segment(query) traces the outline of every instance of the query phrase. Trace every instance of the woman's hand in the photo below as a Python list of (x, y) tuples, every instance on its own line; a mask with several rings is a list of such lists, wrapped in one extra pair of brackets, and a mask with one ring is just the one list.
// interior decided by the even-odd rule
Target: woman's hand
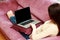
[(29, 37), (31, 40), (32, 36), (32, 35), (30, 35)]
[(35, 24), (30, 24), (33, 30), (32, 29), (32, 34), (29, 36), (31, 40), (34, 40), (34, 38), (36, 34), (36, 28)]
[(29, 36), (30, 40), (33, 40), (32, 35), (32, 34)]
[(36, 28), (35, 24), (30, 23), (31, 26), (34, 31)]

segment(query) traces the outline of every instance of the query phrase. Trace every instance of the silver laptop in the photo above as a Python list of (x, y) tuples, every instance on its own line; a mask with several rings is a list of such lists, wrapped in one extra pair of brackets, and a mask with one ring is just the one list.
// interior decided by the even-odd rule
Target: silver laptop
[(31, 16), (30, 9), (31, 8), (28, 7), (18, 10), (15, 11), (15, 14), (17, 25), (25, 28), (29, 28), (30, 27), (30, 23), (36, 24), (40, 22), (40, 21), (32, 19)]

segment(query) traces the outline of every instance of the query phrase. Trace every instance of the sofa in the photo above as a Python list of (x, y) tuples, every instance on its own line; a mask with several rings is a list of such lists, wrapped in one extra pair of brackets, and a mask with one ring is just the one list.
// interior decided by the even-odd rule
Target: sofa
[[(6, 35), (9, 39), (10, 40), (27, 40), (19, 33), (22, 32), (28, 35), (31, 34), (32, 30), (32, 28), (26, 28), (28, 29), (20, 27), (19, 27), (16, 25), (12, 24), (12, 22), (8, 19), (7, 14), (6, 16), (7, 11), (12, 10), (13, 12), (20, 9), (27, 7), (30, 7), (31, 15), (33, 19), (41, 21), (41, 23), (39, 25), (43, 24), (44, 22), (50, 19), (48, 13), (47, 9), (48, 7), (51, 3), (51, 1), (49, 0), (2, 0), (4, 1), (0, 1), (0, 28), (2, 29), (3, 33), (7, 34)], [(56, 40), (60, 40), (60, 36), (54, 36), (56, 37), (52, 37), (41, 39), (42, 40), (54, 40), (52, 39)], [(52, 3), (53, 3), (53, 2), (52, 1)]]

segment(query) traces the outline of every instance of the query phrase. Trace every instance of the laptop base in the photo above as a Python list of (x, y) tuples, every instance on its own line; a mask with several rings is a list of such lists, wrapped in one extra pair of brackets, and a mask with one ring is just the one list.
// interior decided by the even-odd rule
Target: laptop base
[[(30, 27), (30, 23), (29, 23), (25, 25), (21, 25), (20, 23), (16, 25), (23, 27), (24, 28), (29, 28)], [(31, 22), (33, 24), (37, 24), (41, 22), (37, 20), (33, 20), (35, 21)], [(32, 19), (31, 18), (31, 20), (32, 20)]]

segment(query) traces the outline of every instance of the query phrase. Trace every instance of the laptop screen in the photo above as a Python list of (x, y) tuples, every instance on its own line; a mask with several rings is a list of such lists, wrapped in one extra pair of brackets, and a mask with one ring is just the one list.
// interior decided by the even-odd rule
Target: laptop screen
[(28, 7), (18, 10), (15, 11), (15, 15), (17, 24), (27, 20), (31, 19), (31, 16), (30, 9), (31, 8)]

